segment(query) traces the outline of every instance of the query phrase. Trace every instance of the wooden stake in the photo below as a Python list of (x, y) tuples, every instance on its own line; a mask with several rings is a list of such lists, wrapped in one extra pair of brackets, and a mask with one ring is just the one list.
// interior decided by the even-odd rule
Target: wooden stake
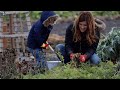
[[(9, 15), (10, 21), (10, 34), (13, 34), (13, 14), (11, 14)], [(12, 39), (11, 37), (11, 48), (15, 48), (14, 41), (13, 37)]]
[[(4, 37), (3, 40), (3, 47), (4, 49), (7, 48), (7, 38)], [(3, 25), (3, 33), (4, 35), (7, 31), (7, 24), (5, 22)]]
[[(2, 25), (3, 19), (4, 18), (0, 17), (0, 34), (2, 34)], [(0, 37), (0, 52), (2, 52), (3, 42), (2, 44), (2, 39)]]

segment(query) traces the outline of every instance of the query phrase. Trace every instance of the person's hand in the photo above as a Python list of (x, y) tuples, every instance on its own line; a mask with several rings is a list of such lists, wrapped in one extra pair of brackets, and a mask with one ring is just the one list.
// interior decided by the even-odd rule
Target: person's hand
[(74, 54), (72, 52), (70, 55), (70, 59), (73, 60), (74, 56)]
[(47, 44), (43, 43), (41, 47), (45, 49), (48, 49), (49, 44)]
[(80, 55), (80, 62), (85, 62), (87, 57), (87, 55)]

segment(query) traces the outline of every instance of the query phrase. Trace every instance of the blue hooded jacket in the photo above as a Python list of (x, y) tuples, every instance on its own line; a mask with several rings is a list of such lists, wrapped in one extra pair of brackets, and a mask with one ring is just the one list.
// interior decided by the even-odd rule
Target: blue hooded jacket
[(53, 27), (54, 26), (49, 25), (51, 26), (45, 27), (43, 24), (43, 22), (48, 18), (52, 16), (56, 15), (55, 12), (51, 11), (43, 11), (41, 14), (41, 18), (34, 24), (33, 25), (29, 33), (27, 41), (27, 47), (34, 49), (38, 49), (36, 48), (41, 49), (41, 45), (44, 43), (46, 43), (46, 42)]

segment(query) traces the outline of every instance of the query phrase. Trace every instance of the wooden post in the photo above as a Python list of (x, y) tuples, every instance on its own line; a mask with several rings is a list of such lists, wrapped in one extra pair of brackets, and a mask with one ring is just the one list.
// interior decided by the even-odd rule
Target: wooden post
[[(14, 33), (13, 28), (13, 14), (11, 14), (9, 15), (10, 21), (10, 34), (13, 34)], [(15, 48), (14, 43), (14, 38), (11, 38), (11, 48)]]
[[(7, 48), (7, 38), (4, 37), (3, 40), (3, 49)], [(3, 25), (3, 34), (6, 34), (7, 30), (8, 32), (7, 28), (7, 24), (5, 22)]]
[[(0, 17), (0, 34), (2, 34), (2, 27), (3, 19), (4, 18)], [(0, 52), (2, 52), (3, 42), (2, 44), (2, 39), (0, 37)]]

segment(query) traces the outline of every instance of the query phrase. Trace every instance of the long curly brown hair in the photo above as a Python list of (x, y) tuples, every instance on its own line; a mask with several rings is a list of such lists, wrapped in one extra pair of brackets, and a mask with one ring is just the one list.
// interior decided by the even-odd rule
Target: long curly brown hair
[(81, 22), (86, 21), (87, 23), (86, 37), (86, 39), (90, 45), (94, 43), (95, 41), (96, 43), (95, 29), (95, 24), (93, 16), (91, 12), (87, 11), (81, 11), (78, 17), (75, 21), (73, 28), (74, 33), (73, 37), (73, 41), (76, 42), (81, 41), (81, 32), (79, 26), (79, 22)]

